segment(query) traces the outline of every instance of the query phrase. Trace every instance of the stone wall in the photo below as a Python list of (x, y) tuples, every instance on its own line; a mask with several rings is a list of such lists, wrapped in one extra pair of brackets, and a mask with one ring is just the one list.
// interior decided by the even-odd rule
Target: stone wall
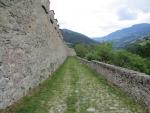
[(27, 94), (28, 91), (33, 88), (40, 84), (40, 83), (46, 79), (63, 63), (67, 56), (73, 52), (63, 43), (63, 38), (59, 30), (59, 27), (56, 20), (54, 18), (54, 12), (49, 10), (49, 0), (0, 0), (0, 109), (3, 109)]
[(128, 95), (132, 97), (136, 101), (141, 104), (145, 106), (150, 110), (150, 75), (146, 75), (143, 73), (141, 73), (134, 71), (119, 67), (113, 65), (107, 64), (101, 62), (95, 61), (88, 61), (84, 59), (79, 58), (82, 63), (86, 64), (93, 69), (98, 73), (102, 74), (109, 82), (117, 86)]

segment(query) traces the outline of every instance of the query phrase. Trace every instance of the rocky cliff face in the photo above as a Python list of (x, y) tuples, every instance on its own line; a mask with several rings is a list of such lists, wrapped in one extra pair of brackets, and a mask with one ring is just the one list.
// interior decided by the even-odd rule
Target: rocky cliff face
[(10, 105), (25, 95), (28, 91), (36, 86), (49, 77), (51, 73), (53, 73), (63, 62), (66, 58), (68, 54), (69, 49), (64, 45), (63, 38), (60, 32), (57, 24), (57, 20), (54, 19), (54, 12), (49, 10), (49, 0), (0, 0), (0, 109), (4, 108)]

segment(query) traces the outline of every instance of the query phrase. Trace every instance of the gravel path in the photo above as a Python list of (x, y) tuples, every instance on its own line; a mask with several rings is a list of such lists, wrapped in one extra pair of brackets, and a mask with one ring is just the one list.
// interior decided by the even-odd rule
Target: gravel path
[(15, 104), (6, 111), (0, 112), (1, 113), (149, 113), (144, 111), (142, 107), (134, 102), (128, 97), (119, 90), (116, 88), (107, 83), (107, 81), (87, 67), (79, 62), (77, 59), (71, 57), (54, 73), (52, 77), (51, 77), (43, 83), (38, 87), (31, 91), (31, 94), (25, 97), (21, 100)]
[(123, 99), (122, 99), (112, 91), (113, 89), (110, 90), (111, 86), (107, 85), (106, 84), (104, 80), (100, 80), (103, 79), (99, 77), (94, 73), (86, 67), (81, 64), (74, 59), (71, 59), (69, 64), (67, 66), (63, 80), (58, 83), (61, 89), (52, 91), (55, 93), (53, 97), (51, 97), (48, 103), (49, 109), (49, 113), (143, 113), (143, 111), (139, 108), (132, 108), (124, 103)]
[[(54, 95), (49, 99), (48, 104), (49, 113), (64, 113), (64, 111), (65, 111), (67, 107), (66, 100), (69, 95), (69, 93), (70, 95), (72, 91), (71, 88), (71, 78), (69, 70), (65, 70), (66, 72), (65, 71), (65, 76), (62, 77), (64, 78), (60, 80), (55, 83), (56, 84), (58, 85), (58, 89), (53, 89), (52, 92)], [(68, 66), (67, 68), (69, 68)]]

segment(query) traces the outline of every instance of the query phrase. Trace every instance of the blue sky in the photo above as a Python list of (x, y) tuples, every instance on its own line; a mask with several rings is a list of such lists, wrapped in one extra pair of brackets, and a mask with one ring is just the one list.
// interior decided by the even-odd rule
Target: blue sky
[(56, 10), (55, 11), (56, 15), (54, 16), (58, 19), (60, 26), (60, 28), (65, 28), (79, 32), (84, 34), (90, 37), (98, 37), (106, 35), (116, 30), (131, 26), (131, 25), (141, 23), (150, 23), (150, 0), (50, 0), (51, 4), (50, 9)]

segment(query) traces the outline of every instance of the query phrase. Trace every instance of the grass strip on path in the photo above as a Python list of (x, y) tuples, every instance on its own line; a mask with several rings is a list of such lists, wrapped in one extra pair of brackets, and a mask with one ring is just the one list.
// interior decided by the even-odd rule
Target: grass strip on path
[(73, 57), (69, 57), (61, 67), (47, 80), (38, 87), (34, 89), (30, 92), (28, 96), (26, 96), (19, 101), (8, 109), (7, 111), (1, 113), (148, 113), (144, 108), (135, 102), (130, 98), (127, 96), (117, 88), (108, 83), (105, 79), (86, 66), (80, 63), (77, 59)]

